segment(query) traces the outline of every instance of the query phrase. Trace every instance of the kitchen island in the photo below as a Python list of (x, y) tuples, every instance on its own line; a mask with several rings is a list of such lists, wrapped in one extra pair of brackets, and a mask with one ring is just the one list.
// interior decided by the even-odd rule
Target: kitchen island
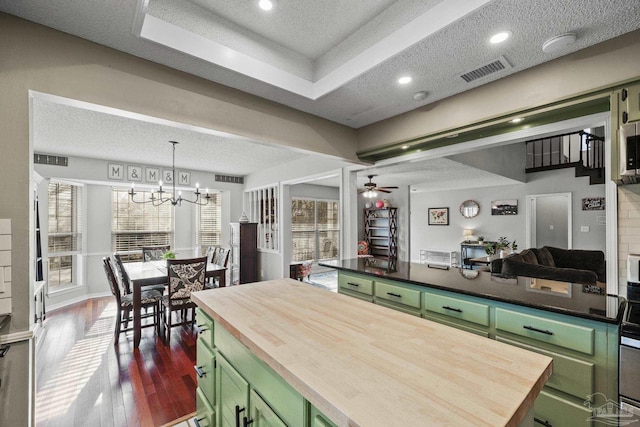
[[(434, 425), (515, 426), (532, 421), (531, 410), (534, 401), (551, 374), (551, 358), (389, 309), (317, 288), (291, 279), (282, 279), (239, 286), (192, 293), (192, 299), (199, 305), (198, 325), (206, 324), (202, 349), (198, 346), (198, 366), (203, 353), (215, 358), (215, 390), (207, 392), (202, 387), (212, 387), (203, 379), (199, 384), (199, 398), (198, 415), (209, 407), (218, 426), (233, 425), (231, 418), (250, 424), (253, 416), (276, 421), (259, 425), (320, 426), (385, 426)], [(235, 396), (245, 396), (241, 400), (249, 405), (230, 402)]]

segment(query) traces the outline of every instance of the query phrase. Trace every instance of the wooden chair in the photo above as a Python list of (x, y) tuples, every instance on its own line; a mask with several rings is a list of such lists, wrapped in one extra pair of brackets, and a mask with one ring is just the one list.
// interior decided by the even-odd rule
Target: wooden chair
[(142, 247), (143, 262), (159, 260), (163, 259), (163, 254), (170, 250), (170, 245), (162, 245), (164, 246)]
[[(133, 330), (133, 328), (128, 328), (128, 322), (132, 320), (133, 299), (131, 294), (123, 294), (115, 275), (111, 259), (108, 256), (103, 259), (103, 265), (111, 291), (116, 299), (117, 307), (117, 315), (114, 333), (114, 344), (118, 345), (120, 333)], [(147, 323), (141, 327), (149, 327), (154, 326), (156, 329), (156, 333), (160, 333), (160, 316), (159, 305), (162, 298), (162, 294), (155, 290), (144, 290), (141, 295), (141, 306), (146, 309), (151, 308), (153, 309), (151, 314), (146, 314), (142, 316), (144, 318), (153, 317), (153, 323)]]
[[(180, 325), (191, 324), (195, 318), (195, 305), (190, 299), (191, 292), (203, 290), (205, 285), (207, 258), (204, 257), (188, 259), (170, 259), (167, 263), (167, 271), (169, 287), (168, 294), (162, 298), (162, 303), (163, 307), (162, 314), (163, 322), (166, 329), (166, 343), (169, 344), (171, 333), (171, 327)], [(175, 311), (182, 311), (181, 321), (177, 323), (173, 323), (171, 314)], [(187, 319), (186, 312), (190, 308), (192, 313), (190, 321)]]
[[(210, 262), (213, 264), (218, 265), (224, 267), (228, 267), (228, 263), (230, 252), (230, 248), (225, 248), (217, 247)], [(212, 277), (206, 280), (205, 289), (210, 289), (218, 287), (218, 277)]]
[(217, 256), (218, 250), (221, 248), (217, 246), (209, 246), (206, 251), (206, 256), (209, 263), (213, 263), (213, 261)]

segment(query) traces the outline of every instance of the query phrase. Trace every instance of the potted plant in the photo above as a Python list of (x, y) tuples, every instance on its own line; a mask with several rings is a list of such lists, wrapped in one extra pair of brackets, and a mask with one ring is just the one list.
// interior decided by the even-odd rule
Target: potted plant
[(161, 256), (165, 259), (175, 259), (176, 257), (175, 253), (171, 251), (167, 251)]
[(517, 245), (515, 239), (511, 244), (511, 249), (514, 253), (516, 251), (518, 246)]
[(505, 255), (505, 249), (508, 248), (511, 243), (507, 239), (506, 237), (499, 237), (498, 241), (496, 243), (496, 247), (495, 249), (497, 253), (499, 253), (502, 259)]
[(496, 248), (493, 243), (487, 243), (485, 246), (485, 251), (487, 254), (487, 259), (488, 259), (496, 253)]
[(483, 236), (479, 236), (478, 239), (479, 244), (483, 244), (485, 239), (485, 237)]

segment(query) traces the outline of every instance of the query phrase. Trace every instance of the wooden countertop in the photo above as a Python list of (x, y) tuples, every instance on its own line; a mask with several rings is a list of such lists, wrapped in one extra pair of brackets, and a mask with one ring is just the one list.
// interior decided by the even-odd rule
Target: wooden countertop
[(353, 298), (321, 289), (290, 279), (275, 280), (193, 293), (192, 298), (199, 306), (290, 384), (303, 396), (338, 425), (353, 427), (431, 425), (516, 426), (523, 418), (551, 374), (551, 358)]

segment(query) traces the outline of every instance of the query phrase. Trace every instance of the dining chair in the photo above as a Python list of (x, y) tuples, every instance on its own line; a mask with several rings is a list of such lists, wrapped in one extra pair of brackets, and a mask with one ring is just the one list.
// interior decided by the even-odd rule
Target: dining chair
[[(103, 259), (103, 266), (112, 294), (116, 298), (117, 308), (117, 314), (114, 335), (114, 344), (117, 345), (119, 341), (119, 337), (122, 332), (127, 332), (133, 330), (133, 328), (128, 328), (128, 323), (133, 320), (131, 316), (133, 308), (133, 301), (132, 294), (123, 294), (121, 289), (115, 276), (113, 265), (109, 256)], [(154, 326), (158, 335), (160, 332), (160, 302), (162, 299), (162, 294), (155, 290), (144, 290), (141, 295), (141, 306), (146, 309), (151, 307), (153, 313), (142, 315), (143, 318), (153, 317), (153, 323), (148, 323), (140, 327), (149, 327)]]
[(143, 247), (142, 248), (143, 262), (159, 260), (163, 259), (163, 255), (170, 250), (170, 245), (161, 245), (163, 246)]
[[(227, 267), (230, 253), (230, 249), (226, 248), (217, 247), (214, 255), (210, 262), (213, 264), (218, 265), (222, 267)], [(205, 289), (210, 289), (219, 287), (218, 283), (219, 279), (218, 277), (210, 277), (205, 284)]]
[(217, 253), (220, 248), (219, 246), (208, 246), (206, 252), (207, 261), (210, 263), (213, 263), (213, 260), (217, 257)]
[[(169, 344), (171, 333), (171, 327), (190, 324), (194, 321), (196, 305), (190, 299), (191, 292), (199, 291), (204, 289), (206, 273), (207, 257), (199, 257), (188, 259), (169, 259), (167, 263), (167, 271), (169, 287), (168, 294), (163, 296), (162, 301), (162, 318), (166, 331), (166, 343)], [(173, 311), (181, 311), (182, 315), (179, 322), (173, 324), (172, 315)], [(190, 321), (186, 313), (189, 308), (192, 312)]]

